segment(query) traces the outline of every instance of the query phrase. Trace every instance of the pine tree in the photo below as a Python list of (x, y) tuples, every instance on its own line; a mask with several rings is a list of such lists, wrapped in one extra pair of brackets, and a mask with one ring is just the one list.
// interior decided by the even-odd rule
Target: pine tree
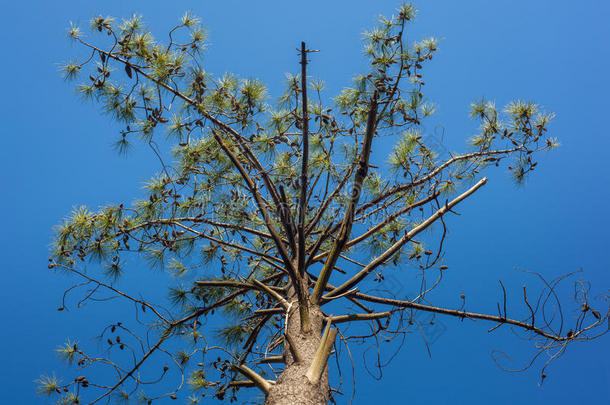
[[(429, 305), (425, 298), (440, 282), (448, 267), (443, 258), (443, 244), (448, 229), (444, 219), (488, 182), (480, 173), (490, 167), (506, 166), (518, 183), (536, 168), (538, 154), (559, 145), (547, 132), (552, 116), (533, 102), (515, 101), (502, 110), (484, 98), (472, 104), (471, 117), (481, 125), (478, 134), (470, 139), (467, 152), (441, 156), (421, 127), (434, 108), (424, 95), (423, 65), (433, 58), (439, 44), (434, 37), (410, 44), (403, 33), (417, 13), (412, 4), (403, 4), (391, 18), (381, 18), (377, 27), (366, 34), (364, 44), (369, 70), (354, 78), (353, 86), (342, 91), (330, 106), (322, 104), (324, 84), (307, 74), (314, 51), (300, 44), (300, 74), (288, 75), (285, 91), (277, 103), (271, 103), (263, 83), (227, 74), (218, 78), (206, 71), (200, 57), (208, 38), (198, 19), (188, 12), (170, 32), (170, 43), (157, 42), (137, 15), (120, 23), (109, 17), (97, 16), (91, 20), (92, 41), (73, 25), (68, 34), (86, 53), (84, 59), (65, 64), (62, 69), (66, 79), (83, 79), (77, 90), (124, 126), (115, 148), (122, 154), (139, 141), (156, 149), (165, 135), (175, 143), (171, 151), (175, 164), (163, 164), (161, 173), (146, 184), (146, 197), (132, 205), (107, 206), (96, 211), (78, 207), (57, 229), (49, 267), (74, 274), (87, 289), (81, 301), (95, 300), (98, 293), (110, 294), (134, 305), (140, 325), (122, 321), (105, 327), (101, 334), (107, 349), (95, 355), (70, 340), (57, 352), (84, 373), (65, 384), (53, 376), (40, 377), (40, 392), (58, 396), (63, 404), (121, 402), (136, 396), (145, 403), (188, 397), (192, 404), (207, 396), (236, 400), (242, 391), (254, 387), (263, 392), (265, 404), (325, 404), (334, 400), (328, 361), (363, 323), (369, 326), (361, 337), (382, 345), (419, 327), (418, 312), (489, 321), (492, 329), (508, 324), (552, 359), (561, 355), (568, 343), (590, 339), (604, 333), (610, 314), (592, 308), (586, 283), (577, 283), (576, 303), (580, 313), (571, 329), (544, 314), (547, 309), (561, 307), (554, 289), (560, 280), (549, 281), (537, 297), (523, 287), (522, 317), (508, 317), (505, 289), (497, 314), (484, 314)], [(136, 262), (159, 268), (177, 277), (199, 277), (193, 285), (171, 283), (167, 302), (146, 300), (134, 292), (121, 291), (116, 282)], [(421, 272), (421, 292), (407, 299), (382, 292), (387, 269), (413, 266)], [(372, 152), (383, 137), (395, 144), (385, 160), (372, 161)], [(220, 318), (225, 325), (219, 332), (205, 326), (211, 318)], [(183, 378), (174, 388), (164, 381), (174, 372)]]

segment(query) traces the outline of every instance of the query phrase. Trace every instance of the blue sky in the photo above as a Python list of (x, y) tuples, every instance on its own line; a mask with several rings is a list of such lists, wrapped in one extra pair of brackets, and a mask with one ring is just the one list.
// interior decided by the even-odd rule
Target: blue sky
[[(272, 96), (278, 96), (286, 72), (298, 71), (296, 48), (302, 40), (321, 52), (312, 55), (311, 74), (326, 80), (329, 97), (337, 93), (364, 65), (360, 44), (361, 32), (373, 26), (376, 14), (391, 14), (398, 1), (367, 1), (164, 2), (113, 1), (11, 2), (3, 5), (4, 22), (0, 26), (5, 48), (0, 78), (4, 95), (0, 100), (3, 122), (0, 155), (4, 231), (1, 237), (4, 285), (0, 297), (4, 315), (0, 344), (3, 363), (0, 396), (6, 403), (42, 403), (44, 399), (34, 396), (34, 380), (42, 373), (62, 368), (52, 350), (68, 337), (92, 338), (97, 330), (89, 321), (94, 318), (100, 322), (119, 316), (112, 305), (58, 313), (62, 291), (71, 281), (45, 269), (52, 227), (75, 205), (85, 204), (94, 208), (110, 202), (133, 201), (144, 181), (159, 169), (152, 155), (140, 147), (127, 159), (115, 155), (110, 146), (120, 129), (91, 104), (80, 102), (72, 86), (59, 77), (56, 66), (76, 53), (64, 34), (70, 20), (85, 27), (89, 18), (98, 13), (120, 17), (141, 13), (155, 33), (162, 34), (189, 8), (200, 17), (210, 32), (211, 46), (205, 57), (206, 69), (218, 74), (228, 71), (267, 82)], [(451, 218), (446, 260), (452, 266), (438, 299), (452, 306), (462, 290), (469, 298), (470, 310), (493, 312), (500, 293), (497, 279), (503, 279), (510, 293), (517, 297), (523, 283), (535, 281), (514, 269), (520, 267), (540, 272), (549, 278), (583, 268), (582, 278), (590, 280), (595, 294), (610, 289), (610, 220), (606, 212), (610, 193), (610, 171), (607, 164), (610, 139), (607, 127), (610, 60), (610, 3), (603, 1), (532, 1), (520, 0), (472, 1), (430, 0), (417, 2), (419, 19), (407, 35), (413, 40), (432, 35), (443, 39), (439, 53), (426, 69), (427, 97), (439, 105), (435, 120), (451, 150), (460, 150), (477, 126), (467, 118), (470, 102), (483, 96), (503, 105), (514, 98), (532, 99), (558, 115), (550, 130), (563, 144), (557, 151), (541, 157), (540, 165), (524, 186), (515, 186), (503, 169), (488, 171), (489, 184), (460, 207), (461, 216)], [(516, 375), (499, 370), (489, 356), (492, 349), (502, 349), (523, 360), (533, 352), (531, 346), (518, 341), (507, 329), (488, 334), (489, 324), (441, 320), (447, 330), (433, 345), (430, 359), (420, 338), (412, 334), (396, 359), (385, 369), (382, 381), (373, 381), (361, 367), (357, 372), (358, 392), (355, 404), (378, 402), (420, 404), (527, 404), (607, 403), (610, 399), (610, 337), (569, 347), (565, 356), (553, 364), (542, 388), (537, 387), (537, 368)], [(562, 291), (568, 303), (571, 290)]]

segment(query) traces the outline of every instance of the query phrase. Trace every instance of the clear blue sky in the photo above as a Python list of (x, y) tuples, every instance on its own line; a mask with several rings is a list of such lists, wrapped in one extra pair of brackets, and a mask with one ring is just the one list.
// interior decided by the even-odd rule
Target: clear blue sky
[[(1, 73), (2, 146), (0, 150), (3, 226), (0, 243), (3, 262), (0, 302), (4, 311), (0, 339), (1, 366), (0, 402), (16, 404), (43, 403), (44, 399), (34, 396), (34, 380), (42, 373), (61, 368), (52, 350), (69, 336), (86, 340), (96, 335), (90, 319), (115, 319), (114, 307), (87, 308), (82, 311), (57, 312), (62, 292), (70, 281), (45, 269), (52, 227), (77, 203), (96, 207), (109, 202), (129, 202), (140, 195), (139, 186), (158, 169), (148, 151), (140, 147), (127, 160), (116, 155), (109, 147), (119, 128), (99, 113), (98, 107), (78, 101), (72, 85), (61, 81), (56, 66), (75, 53), (64, 34), (70, 20), (86, 26), (89, 18), (98, 13), (120, 17), (140, 13), (156, 33), (163, 34), (188, 8), (201, 17), (211, 33), (211, 46), (205, 57), (206, 69), (217, 74), (228, 71), (264, 80), (277, 97), (285, 73), (298, 70), (296, 48), (302, 39), (321, 52), (312, 56), (311, 73), (327, 81), (329, 96), (337, 93), (362, 67), (360, 33), (373, 25), (376, 14), (393, 12), (398, 1), (220, 1), (116, 1), (92, 2), (60, 1), (4, 2), (0, 32), (4, 40)], [(502, 279), (516, 298), (524, 281), (534, 281), (515, 271), (516, 266), (538, 271), (550, 278), (581, 268), (597, 293), (610, 289), (610, 221), (607, 210), (610, 193), (608, 106), (610, 59), (610, 3), (605, 1), (525, 0), (429, 0), (418, 2), (419, 20), (409, 34), (413, 40), (429, 35), (444, 38), (438, 55), (427, 67), (427, 96), (439, 106), (436, 122), (443, 124), (445, 141), (457, 151), (476, 128), (468, 118), (469, 103), (482, 95), (502, 105), (514, 98), (533, 99), (558, 115), (550, 130), (563, 144), (556, 152), (543, 156), (538, 169), (523, 187), (515, 187), (503, 169), (488, 171), (489, 185), (460, 208), (462, 216), (452, 218), (446, 259), (452, 267), (438, 296), (441, 301), (455, 303), (462, 290), (469, 298), (469, 310), (493, 312), (499, 295), (498, 279)], [(500, 371), (490, 358), (491, 349), (502, 349), (524, 360), (533, 350), (512, 336), (507, 328), (487, 335), (488, 324), (441, 320), (448, 330), (432, 345), (432, 358), (428, 357), (421, 339), (411, 334), (399, 355), (385, 370), (383, 381), (374, 381), (360, 366), (356, 404), (384, 403), (409, 404), (610, 404), (610, 337), (569, 347), (565, 356), (552, 365), (543, 388), (537, 387), (537, 369), (515, 375)]]

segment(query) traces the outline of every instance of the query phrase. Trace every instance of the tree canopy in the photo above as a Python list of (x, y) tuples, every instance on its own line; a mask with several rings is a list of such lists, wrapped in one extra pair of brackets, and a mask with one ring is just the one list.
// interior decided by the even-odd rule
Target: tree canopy
[[(73, 25), (68, 34), (85, 54), (61, 67), (66, 78), (79, 80), (78, 93), (101, 105), (103, 112), (124, 125), (115, 144), (118, 153), (127, 153), (134, 143), (147, 144), (160, 159), (160, 173), (147, 183), (145, 197), (132, 204), (109, 206), (93, 211), (85, 207), (76, 208), (57, 229), (49, 268), (73, 273), (80, 281), (64, 295), (66, 307), (72, 295), (80, 294), (79, 303), (109, 295), (133, 304), (137, 321), (102, 326), (103, 354), (99, 355), (69, 340), (58, 352), (85, 373), (64, 384), (49, 375), (40, 379), (41, 392), (59, 396), (62, 403), (95, 403), (138, 396), (145, 404), (182, 395), (195, 404), (203, 395), (236, 400), (241, 391), (255, 385), (270, 404), (289, 403), (288, 394), (307, 403), (328, 403), (337, 393), (328, 357), (341, 355), (351, 341), (372, 340), (378, 347), (419, 328), (418, 312), (490, 321), (491, 328), (511, 325), (519, 335), (533, 341), (539, 354), (549, 355), (540, 372), (572, 342), (591, 339), (607, 331), (609, 311), (590, 302), (588, 284), (577, 281), (575, 299), (580, 312), (575, 320), (564, 319), (556, 286), (563, 278), (546, 282), (539, 296), (523, 287), (520, 318), (508, 316), (505, 290), (496, 314), (469, 312), (463, 294), (461, 307), (445, 308), (430, 303), (426, 295), (440, 284), (449, 264), (444, 261), (443, 246), (449, 225), (444, 220), (488, 182), (482, 172), (505, 166), (518, 183), (536, 169), (538, 154), (559, 145), (547, 132), (553, 116), (534, 102), (516, 100), (501, 109), (485, 98), (472, 103), (471, 116), (480, 126), (463, 152), (441, 154), (421, 127), (436, 107), (424, 96), (423, 66), (434, 57), (440, 43), (434, 37), (413, 42), (404, 35), (417, 13), (413, 5), (403, 3), (392, 17), (381, 17), (377, 26), (365, 34), (364, 50), (369, 67), (329, 103), (321, 80), (311, 78), (308, 68), (315, 65), (315, 51), (300, 43), (300, 73), (287, 75), (285, 91), (277, 101), (271, 100), (263, 82), (230, 74), (216, 76), (206, 70), (200, 54), (206, 49), (207, 36), (198, 19), (188, 12), (170, 32), (167, 42), (156, 41), (137, 15), (119, 22), (110, 17), (93, 17), (89, 36)], [(119, 288), (118, 279), (134, 265), (163, 270), (175, 276), (166, 301), (150, 300)], [(396, 297), (388, 286), (383, 274), (391, 269), (418, 271), (420, 284), (417, 296)], [(385, 160), (373, 161), (371, 151), (389, 144)], [(215, 316), (225, 324), (219, 331), (207, 326)], [(166, 162), (164, 148), (171, 143), (172, 163)]]

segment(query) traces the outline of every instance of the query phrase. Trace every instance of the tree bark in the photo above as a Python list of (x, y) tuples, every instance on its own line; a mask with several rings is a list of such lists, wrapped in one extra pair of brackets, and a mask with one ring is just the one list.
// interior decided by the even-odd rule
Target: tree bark
[(295, 303), (289, 312), (288, 323), (286, 331), (290, 336), (300, 361), (296, 362), (287, 341), (284, 345), (285, 369), (277, 379), (275, 384), (271, 387), (269, 393), (266, 398), (265, 405), (327, 405), (329, 398), (329, 388), (328, 367), (326, 367), (318, 383), (313, 385), (306, 376), (307, 371), (312, 363), (321, 340), (321, 334), (324, 324), (324, 316), (317, 305), (310, 307), (310, 332), (302, 332), (300, 325), (299, 310), (295, 297)]

